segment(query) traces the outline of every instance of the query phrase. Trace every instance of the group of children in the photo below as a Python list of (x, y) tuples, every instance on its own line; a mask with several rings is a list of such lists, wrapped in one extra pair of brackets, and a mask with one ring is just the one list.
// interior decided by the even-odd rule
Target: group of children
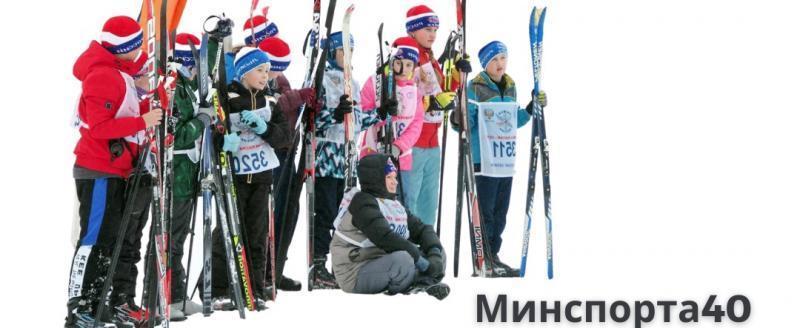
[[(321, 60), (326, 61), (319, 100), (313, 88), (292, 89), (283, 72), (290, 63), (290, 46), (278, 37), (278, 27), (263, 16), (254, 16), (243, 25), (248, 34), (243, 46), (225, 53), (228, 64), (228, 118), (231, 130), (214, 137), (214, 147), (230, 153), (238, 211), (250, 264), (249, 274), (258, 309), (270, 298), (267, 287), (272, 280), (267, 247), (269, 199), (275, 197), (276, 235), (284, 219), (281, 212), (288, 190), (277, 178), (289, 153), (300, 108), (313, 111), (316, 141), (314, 191), (315, 198), (312, 282), (314, 288), (339, 288), (350, 293), (404, 293), (414, 286), (427, 286), (426, 292), (441, 299), (448, 295), (449, 287), (441, 283), (445, 270), (445, 251), (432, 227), (436, 220), (441, 156), (438, 139), (444, 113), (457, 108), (458, 73), (471, 73), (469, 57), (455, 59), (446, 71), (435, 59), (432, 49), (439, 27), (439, 19), (429, 7), (420, 4), (407, 11), (407, 35), (394, 40), (393, 65), (368, 78), (363, 86), (351, 79), (352, 97), (344, 94), (344, 37), (354, 44), (353, 36), (332, 32)], [(79, 202), (81, 231), (70, 273), (67, 327), (87, 327), (96, 319), (108, 326), (137, 326), (148, 318), (148, 312), (135, 304), (137, 267), (152, 194), (150, 174), (136, 162), (147, 150), (145, 130), (162, 124), (163, 105), (147, 102), (148, 83), (144, 68), (147, 57), (140, 52), (144, 36), (137, 20), (119, 15), (106, 21), (99, 41), (94, 41), (75, 63), (74, 75), (83, 83), (78, 110), (80, 133), (73, 170)], [(509, 201), (515, 154), (516, 130), (531, 119), (532, 102), (525, 108), (518, 107), (515, 83), (505, 72), (507, 49), (497, 40), (478, 51), (484, 71), (467, 84), (468, 116), (481, 213), (496, 266), (514, 270), (497, 259)], [(175, 148), (171, 234), (171, 320), (180, 320), (202, 310), (200, 305), (184, 298), (187, 294), (182, 257), (199, 188), (200, 142), (204, 129), (218, 119), (216, 110), (197, 106), (198, 74), (191, 46), (200, 47), (198, 36), (178, 33), (173, 56), (178, 73), (173, 102)], [(218, 226), (213, 233), (213, 294), (217, 311), (232, 309), (222, 236)], [(356, 133), (364, 132), (356, 172), (360, 186), (345, 196), (345, 145), (344, 116), (354, 115)], [(110, 311), (96, 312), (116, 239), (123, 242), (109, 300)], [(376, 99), (376, 79), (393, 76), (395, 97)], [(277, 287), (286, 291), (300, 291), (302, 283), (284, 276)], [(132, 212), (126, 235), (116, 236), (125, 210)], [(384, 147), (382, 134), (388, 122), (395, 135), (389, 150)], [(219, 42), (209, 42), (209, 71), (213, 70)], [(461, 122), (458, 109), (452, 117), (455, 128)], [(539, 104), (544, 106), (547, 98), (540, 92)], [(454, 83), (444, 83), (447, 75), (454, 77)], [(326, 263), (331, 252), (332, 273)]]

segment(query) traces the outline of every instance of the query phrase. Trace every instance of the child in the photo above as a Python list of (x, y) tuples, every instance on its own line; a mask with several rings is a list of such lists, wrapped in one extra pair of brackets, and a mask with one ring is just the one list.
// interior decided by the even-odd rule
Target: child
[[(413, 38), (420, 52), (419, 65), (417, 76), (419, 92), (424, 98), (425, 109), (424, 120), (419, 137), (414, 146), (413, 155), (413, 170), (408, 175), (401, 175), (403, 185), (404, 201), (408, 208), (426, 223), (433, 225), (436, 220), (438, 203), (439, 181), (441, 158), (438, 131), (444, 116), (444, 112), (451, 110), (455, 107), (454, 99), (456, 94), (451, 91), (458, 90), (458, 74), (452, 74), (455, 78), (447, 90), (444, 74), (431, 49), (435, 41), (439, 25), (439, 20), (435, 13), (427, 6), (420, 5), (411, 8), (407, 13), (406, 28), (408, 35)], [(470, 73), (471, 69), (469, 62), (463, 59), (456, 62), (456, 66), (460, 71)]]
[(344, 291), (350, 293), (373, 294), (385, 291), (390, 294), (407, 292), (412, 285), (423, 286), (430, 295), (442, 299), (449, 294), (449, 286), (439, 283), (444, 276), (444, 263), (442, 246), (432, 227), (424, 224), (414, 216), (396, 199), (397, 187), (397, 170), (390, 158), (384, 154), (373, 154), (360, 159), (358, 166), (358, 174), (361, 191), (355, 194), (336, 222), (337, 229), (331, 244), (333, 267), (337, 281)]
[[(144, 129), (160, 124), (163, 115), (160, 109), (147, 112), (150, 103), (139, 99), (136, 85), (146, 85), (147, 79), (134, 80), (133, 76), (141, 70), (147, 57), (141, 55), (143, 32), (136, 21), (127, 16), (115, 16), (106, 21), (99, 42), (94, 40), (74, 64), (73, 73), (82, 83), (82, 92), (78, 108), (78, 115), (81, 135), (74, 151), (76, 158), (73, 170), (80, 207), (80, 238), (73, 258), (69, 282), (66, 327), (85, 327), (97, 320), (101, 327), (131, 327), (143, 321), (143, 312), (133, 302), (136, 278), (136, 264), (140, 259), (142, 228), (146, 225), (149, 202), (147, 181), (143, 181), (139, 187), (136, 204), (127, 204), (126, 191), (131, 186), (130, 179), (141, 152), (146, 151), (142, 144), (145, 140)], [(108, 272), (113, 250), (117, 241), (123, 243), (111, 291), (111, 305), (120, 316), (112, 317), (110, 310), (103, 313), (95, 313), (98, 307), (104, 282)], [(134, 206), (125, 237), (116, 235), (126, 206)]]
[[(288, 141), (288, 125), (281, 111), (271, 109), (266, 96), (267, 75), (270, 63), (267, 55), (257, 48), (244, 47), (237, 54), (235, 60), (235, 70), (238, 81), (234, 81), (228, 86), (230, 131), (224, 136), (222, 150), (233, 153), (230, 162), (234, 176), (237, 204), (250, 266), (250, 277), (253, 293), (257, 300), (257, 309), (264, 309), (269, 294), (265, 289), (265, 279), (267, 264), (268, 200), (272, 187), (272, 169), (280, 165), (273, 149), (285, 146)], [(220, 310), (232, 309), (225, 298), (228, 294), (228, 274), (221, 232), (218, 226), (214, 231), (214, 244), (212, 269), (213, 288), (212, 293), (216, 299), (214, 307)]]
[[(316, 149), (316, 168), (314, 192), (315, 197), (314, 236), (314, 267), (310, 273), (314, 289), (338, 288), (335, 279), (325, 267), (333, 228), (332, 224), (343, 196), (344, 188), (345, 139), (343, 122), (345, 114), (355, 111), (356, 122), (354, 131), (357, 133), (379, 121), (375, 112), (362, 113), (360, 107), (359, 84), (355, 79), (351, 80), (351, 90), (354, 90), (353, 99), (344, 94), (344, 77), (343, 68), (344, 62), (343, 37), (341, 32), (336, 32), (326, 41), (329, 45), (329, 50), (325, 57), (327, 65), (323, 78), (323, 103), (315, 119), (317, 144)], [(353, 45), (352, 36), (349, 36)]]
[[(291, 89), (291, 85), (283, 73), (288, 67), (291, 61), (289, 45), (277, 37), (268, 37), (259, 44), (259, 48), (269, 56), (271, 64), (271, 68), (269, 72), (268, 93), (268, 98), (272, 107), (281, 111), (286, 118), (289, 126), (290, 137), (294, 136), (295, 132), (294, 128), (298, 119), (300, 107), (305, 104), (306, 110), (313, 111), (315, 93), (313, 88)], [(283, 184), (280, 184), (282, 174), (287, 170), (290, 176), (294, 176), (293, 162), (289, 163), (289, 167), (284, 167), (291, 143), (289, 143), (284, 147), (275, 149), (278, 159), (282, 165), (274, 169), (273, 176), (275, 195), (275, 237), (277, 242), (281, 240), (282, 225), (286, 223), (287, 218), (283, 215), (283, 208), (287, 196), (289, 179), (285, 179)], [(303, 288), (301, 283), (288, 277), (283, 276), (277, 287), (281, 290), (288, 291), (298, 291)], [(288, 235), (286, 243), (286, 248), (291, 242), (292, 236)], [(286, 259), (280, 259), (276, 260), (283, 263)]]
[[(492, 41), (479, 50), (479, 55), (484, 71), (470, 81), (467, 87), (468, 105), (468, 121), (471, 131), (470, 141), (475, 174), (480, 213), (484, 226), (485, 238), (492, 252), (493, 265), (497, 275), (510, 277), (519, 276), (519, 271), (503, 263), (498, 256), (502, 243), (502, 234), (505, 227), (512, 185), (516, 155), (516, 130), (530, 121), (533, 104), (533, 100), (524, 108), (518, 107), (516, 90), (514, 82), (506, 73), (507, 57), (507, 47), (499, 41)], [(541, 92), (538, 101), (542, 106), (546, 105), (546, 95)], [(454, 121), (460, 121), (457, 116)]]
[[(394, 64), (395, 93), (398, 100), (389, 100), (378, 109), (378, 115), (385, 120), (388, 114), (392, 116), (391, 120), (394, 139), (391, 148), (392, 157), (398, 160), (400, 168), (400, 178), (406, 182), (412, 169), (412, 148), (420, 134), (423, 122), (424, 108), (423, 102), (414, 79), (414, 73), (418, 62), (419, 54), (415, 41), (409, 37), (400, 37), (392, 44), (396, 49)], [(385, 124), (381, 123), (372, 127), (368, 130), (361, 147), (361, 156), (377, 152), (384, 152), (383, 140), (381, 140), (379, 130), (385, 128)], [(370, 77), (361, 92), (362, 106), (365, 110), (375, 109), (376, 105), (375, 77)]]
[(201, 41), (194, 35), (187, 33), (181, 33), (176, 36), (174, 56), (178, 66), (178, 74), (174, 99), (173, 115), (176, 120), (174, 136), (173, 183), (173, 205), (171, 246), (172, 254), (170, 258), (172, 271), (170, 319), (174, 321), (184, 320), (186, 316), (202, 311), (202, 306), (187, 299), (185, 311), (182, 304), (186, 295), (185, 270), (182, 264), (184, 245), (190, 226), (191, 215), (198, 191), (198, 175), (200, 156), (200, 140), (204, 130), (216, 116), (216, 111), (212, 108), (194, 108), (197, 101), (195, 94), (197, 81), (195, 78), (197, 73), (196, 64), (191, 51), (190, 43), (199, 49)]

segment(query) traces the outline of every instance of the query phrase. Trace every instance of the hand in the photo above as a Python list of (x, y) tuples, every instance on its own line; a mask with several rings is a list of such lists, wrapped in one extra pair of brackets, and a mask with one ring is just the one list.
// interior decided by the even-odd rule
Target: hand
[(419, 272), (424, 272), (428, 271), (430, 264), (430, 263), (425, 257), (421, 256), (420, 256), (416, 262), (415, 265)]
[(402, 150), (396, 145), (392, 145), (391, 148), (391, 156), (396, 159), (399, 158), (402, 153)]
[(339, 122), (343, 122), (346, 114), (352, 113), (353, 107), (353, 103), (349, 99), (349, 95), (341, 95), (339, 104), (336, 108), (334, 114), (334, 119)]
[(443, 277), (444, 273), (444, 266), (443, 257), (440, 249), (435, 247), (428, 250), (427, 258), (430, 264), (427, 273), (430, 276), (436, 278)]
[(265, 120), (260, 116), (250, 110), (246, 110), (241, 112), (242, 121), (246, 124), (250, 126), (252, 131), (256, 134), (260, 135), (265, 133), (267, 130), (267, 124)]
[(455, 109), (455, 102), (456, 92), (442, 92), (432, 97), (430, 109), (436, 111), (447, 111)]
[(311, 87), (312, 88), (307, 88), (299, 89), (298, 92), (299, 97), (302, 99), (306, 107), (306, 110), (310, 112), (316, 112), (322, 107), (320, 103), (316, 98), (316, 92), (315, 88)]
[(384, 120), (389, 116), (387, 115), (396, 116), (398, 112), (398, 104), (397, 100), (393, 99), (390, 99), (386, 101), (378, 109), (378, 113), (381, 119)]
[(545, 92), (544, 91), (540, 91), (536, 98), (540, 106), (541, 107), (543, 108), (547, 106), (547, 97)]
[(149, 128), (155, 126), (160, 125), (161, 122), (163, 118), (163, 113), (162, 109), (158, 108), (154, 108), (154, 109), (146, 113), (141, 116), (144, 120), (145, 122), (146, 128)]
[(236, 133), (229, 133), (224, 136), (223, 151), (234, 153), (238, 152), (241, 139)]
[(463, 58), (461, 58), (457, 60), (455, 64), (456, 68), (459, 72), (465, 73), (469, 74), (468, 73), (472, 72), (472, 69), (470, 61), (470, 57), (467, 55)]

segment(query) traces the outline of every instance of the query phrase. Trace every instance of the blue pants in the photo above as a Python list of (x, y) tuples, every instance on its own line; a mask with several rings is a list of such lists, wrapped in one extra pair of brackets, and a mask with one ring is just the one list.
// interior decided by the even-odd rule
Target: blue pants
[(512, 187), (512, 177), (504, 177), (500, 178), (494, 177), (476, 176), (476, 185), (482, 221), (486, 240), (491, 249), (493, 255), (498, 254), (502, 244), (502, 236), (506, 223), (506, 217), (509, 209), (510, 195)]
[(437, 217), (439, 183), (440, 165), (440, 159), (441, 155), (439, 147), (429, 148), (423, 148), (413, 147), (413, 162), (412, 170), (405, 174), (401, 174), (403, 186), (404, 199), (404, 203), (411, 213), (420, 218), (424, 224), (434, 225)]

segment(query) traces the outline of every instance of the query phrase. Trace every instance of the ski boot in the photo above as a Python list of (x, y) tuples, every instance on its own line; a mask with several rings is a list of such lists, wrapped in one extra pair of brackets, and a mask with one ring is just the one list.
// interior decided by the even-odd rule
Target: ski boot
[(320, 258), (314, 258), (314, 266), (312, 270), (309, 274), (312, 275), (312, 289), (340, 289), (336, 281), (334, 276), (327, 270), (326, 265), (326, 258), (322, 257)]

